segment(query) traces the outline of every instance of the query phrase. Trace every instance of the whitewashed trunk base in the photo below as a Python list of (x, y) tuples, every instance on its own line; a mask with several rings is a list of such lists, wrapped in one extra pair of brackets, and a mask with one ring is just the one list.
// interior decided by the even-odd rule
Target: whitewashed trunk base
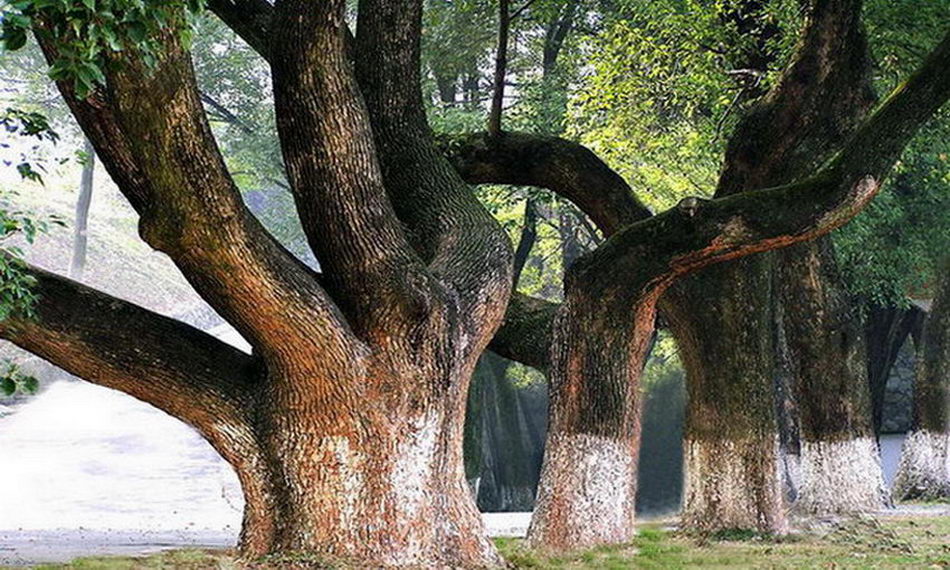
[(584, 434), (551, 434), (548, 439), (537, 504), (528, 533), (528, 540), (533, 546), (549, 549), (576, 549), (602, 544), (622, 543), (633, 539), (636, 486), (636, 467), (635, 452), (631, 445), (608, 438)]
[(780, 471), (778, 452), (778, 436), (773, 439), (765, 438), (758, 439), (707, 441), (685, 441), (685, 471), (684, 504), (680, 525), (685, 529), (708, 531), (740, 529), (779, 534), (787, 532), (788, 528)]
[(931, 500), (950, 497), (950, 432), (938, 433), (927, 431), (910, 432), (902, 445), (901, 457), (893, 488), (893, 496), (900, 500), (920, 499)]
[(889, 494), (884, 483), (878, 448), (874, 439), (868, 437), (842, 441), (817, 442), (801, 441), (800, 493), (793, 507), (797, 513), (816, 516), (857, 514), (878, 511), (889, 506), (890, 502)]

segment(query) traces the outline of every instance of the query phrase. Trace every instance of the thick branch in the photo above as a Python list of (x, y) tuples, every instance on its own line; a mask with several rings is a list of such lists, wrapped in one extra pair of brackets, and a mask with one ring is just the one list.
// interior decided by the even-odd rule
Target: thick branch
[[(291, 356), (292, 351), (316, 345), (330, 351), (353, 342), (345, 322), (307, 268), (285, 251), (246, 209), (218, 151), (202, 107), (189, 58), (181, 48), (173, 31), (162, 37), (163, 50), (154, 69), (147, 68), (130, 53), (120, 52), (106, 71), (108, 86), (86, 100), (77, 99), (68, 80), (57, 85), (114, 181), (140, 215), (140, 233), (151, 246), (168, 254), (196, 290), (264, 354)], [(50, 60), (55, 60), (54, 40), (41, 28), (37, 34)]]
[(651, 216), (650, 211), (637, 200), (628, 184), (615, 172), (586, 147), (561, 138), (523, 133), (507, 132), (495, 137), (480, 132), (443, 141), (443, 150), (451, 162), (467, 182), (474, 184), (487, 183), (526, 185), (548, 189), (569, 200), (592, 219), (605, 235), (611, 235), (621, 228)]
[(716, 193), (719, 197), (751, 189), (793, 182), (797, 173), (814, 170), (844, 142), (846, 135), (854, 130), (857, 119), (874, 105), (875, 97), (868, 79), (870, 75), (867, 41), (860, 22), (861, 0), (817, 0), (810, 2), (802, 39), (793, 59), (776, 85), (742, 119), (730, 139), (723, 170)]
[(40, 269), (30, 268), (29, 272), (37, 281), (34, 291), (39, 295), (35, 318), (16, 317), (0, 322), (0, 336), (66, 370), (91, 382), (122, 391), (151, 404), (201, 429), (226, 416), (240, 417), (248, 389), (256, 378), (257, 369), (254, 358), (190, 326)]
[(568, 282), (594, 284), (605, 294), (629, 287), (631, 275), (639, 275), (645, 285), (664, 287), (673, 278), (716, 262), (786, 246), (825, 234), (850, 220), (877, 192), (883, 179), (913, 135), (950, 97), (950, 37), (949, 33), (915, 74), (888, 99), (858, 130), (841, 152), (815, 176), (802, 182), (776, 188), (745, 193), (710, 201), (685, 200), (680, 205), (649, 220), (632, 225), (615, 235), (593, 253), (581, 258), (571, 272)]
[[(263, 461), (253, 433), (253, 391), (264, 369), (255, 358), (193, 327), (43, 270), (31, 268), (30, 273), (37, 280), (35, 291), (40, 297), (34, 318), (13, 317), (0, 323), (0, 336), (87, 381), (123, 392), (152, 405), (195, 428), (242, 475)], [(246, 499), (251, 500), (267, 494), (256, 482), (244, 480), (242, 484)]]
[(274, 23), (283, 32), (273, 38), (273, 71), (277, 124), (288, 174), (306, 235), (323, 267), (325, 285), (359, 332), (364, 334), (399, 307), (411, 314), (423, 314), (431, 293), (430, 277), (409, 243), (386, 194), (369, 118), (346, 49), (345, 1), (316, 2), (286, 0), (278, 5)]
[[(467, 331), (471, 338), (487, 341), (487, 333), (498, 324), (510, 288), (511, 245), (498, 223), (484, 208), (437, 148), (427, 122), (422, 98), (420, 70), (421, 0), (361, 0), (359, 8), (355, 61), (361, 89), (369, 109), (387, 191), (401, 221), (409, 229), (413, 246), (430, 268), (454, 294), (465, 320), (478, 329)], [(482, 347), (472, 344), (472, 349), (480, 352)]]
[(491, 350), (502, 356), (542, 371), (548, 368), (553, 319), (561, 304), (551, 302), (514, 292), (509, 302), (503, 325), (496, 333), (489, 346)]

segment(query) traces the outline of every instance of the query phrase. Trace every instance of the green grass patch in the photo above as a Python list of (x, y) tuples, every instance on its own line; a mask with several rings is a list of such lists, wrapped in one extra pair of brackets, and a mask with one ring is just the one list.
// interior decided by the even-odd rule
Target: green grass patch
[[(605, 546), (576, 552), (552, 554), (532, 550), (521, 539), (499, 538), (494, 542), (513, 568), (565, 570), (625, 570), (632, 569), (673, 570), (683, 568), (719, 569), (724, 568), (788, 569), (813, 568), (854, 569), (924, 568), (950, 569), (950, 516), (905, 515), (879, 518), (861, 518), (823, 526), (815, 530), (779, 537), (744, 532), (730, 531), (700, 536), (669, 531), (656, 524), (641, 524), (637, 537), (629, 544)], [(138, 558), (106, 557), (83, 558), (64, 565), (46, 565), (37, 567), (43, 570), (146, 570), (152, 569), (215, 570), (279, 568), (346, 568), (340, 565), (304, 554), (262, 559), (249, 565), (238, 564), (230, 551), (178, 550)]]

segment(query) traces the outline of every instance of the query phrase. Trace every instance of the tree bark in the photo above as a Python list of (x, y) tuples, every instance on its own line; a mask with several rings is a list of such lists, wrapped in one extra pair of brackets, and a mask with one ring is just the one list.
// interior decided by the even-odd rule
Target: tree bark
[(915, 425), (903, 444), (901, 460), (893, 487), (894, 497), (900, 499), (919, 499), (932, 500), (950, 497), (950, 265), (944, 264), (932, 305), (924, 323), (918, 354), (914, 403), (915, 407)]
[(783, 323), (790, 352), (794, 379), (793, 385), (798, 405), (801, 439), (800, 466), (801, 482), (794, 508), (800, 512), (820, 515), (876, 511), (889, 504), (872, 423), (870, 392), (868, 388), (866, 346), (860, 310), (844, 289), (836, 272), (830, 243), (826, 238), (778, 252), (780, 263), (781, 300), (786, 306)]
[[(787, 527), (781, 477), (777, 474), (779, 433), (777, 424), (775, 382), (779, 372), (775, 358), (772, 279), (773, 265), (778, 269), (789, 254), (781, 252), (774, 264), (770, 256), (761, 256), (714, 268), (675, 286), (664, 307), (672, 322), (681, 324), (672, 329), (681, 347), (690, 357), (684, 361), (688, 384), (687, 439), (696, 432), (715, 442), (687, 443), (687, 450), (704, 446), (716, 450), (727, 449), (747, 439), (738, 434), (752, 434), (753, 444), (746, 443), (749, 458), (758, 449), (759, 458), (738, 460), (734, 466), (724, 465), (715, 453), (697, 453), (695, 461), (687, 465), (683, 522), (700, 529), (749, 528), (766, 532), (784, 532)], [(871, 100), (866, 81), (866, 44), (858, 22), (859, 2), (843, 1), (812, 2), (800, 50), (776, 87), (743, 118), (731, 139), (716, 196), (728, 195), (755, 186), (785, 183), (807, 175), (846, 138)], [(813, 318), (811, 314), (789, 306), (789, 317)], [(695, 331), (701, 331), (716, 341), (695, 342)], [(733, 499), (724, 507), (720, 507), (723, 494)], [(734, 434), (733, 426), (744, 426)]]
[[(195, 426), (236, 469), (247, 499), (240, 548), (249, 557), (298, 551), (335, 563), (365, 567), (493, 567), (501, 564), (467, 489), (462, 464), (462, 436), (466, 394), (474, 365), (500, 322), (510, 292), (512, 252), (504, 234), (433, 145), (424, 118), (408, 95), (399, 109), (390, 104), (391, 87), (404, 88), (404, 71), (418, 67), (418, 56), (399, 42), (417, 42), (421, 2), (383, 2), (360, 11), (370, 17), (365, 37), (382, 43), (374, 76), (359, 83), (347, 54), (353, 47), (344, 20), (344, 1), (279, 3), (271, 17), (287, 34), (271, 35), (279, 136), (305, 230), (326, 271), (319, 277), (281, 248), (246, 210), (211, 136), (188, 56), (171, 28), (159, 36), (156, 69), (149, 69), (134, 52), (119, 52), (106, 70), (107, 84), (85, 100), (76, 97), (68, 81), (58, 86), (114, 180), (141, 216), (140, 232), (149, 244), (168, 253), (200, 294), (249, 340), (254, 354), (233, 356), (249, 374), (217, 399), (216, 373), (228, 373), (228, 360), (215, 361), (220, 342), (199, 355), (193, 380), (187, 373), (187, 349), (154, 356), (148, 344), (172, 348), (208, 340), (187, 328), (176, 337), (156, 338), (178, 325), (158, 318), (162, 327), (130, 329), (121, 303), (99, 302), (81, 320), (70, 315), (0, 330), (3, 335), (91, 381), (109, 384), (149, 401)], [(50, 61), (57, 60), (57, 25), (40, 23), (37, 33)], [(42, 294), (40, 315), (56, 314), (58, 294)], [(401, 133), (413, 136), (408, 163), (393, 137)], [(168, 369), (177, 374), (165, 400), (156, 390), (167, 385)], [(412, 129), (393, 128), (411, 114)]]
[(75, 211), (74, 234), (73, 250), (69, 273), (70, 277), (75, 280), (82, 281), (85, 268), (88, 236), (87, 234), (89, 210), (91, 203), (93, 188), (93, 179), (95, 167), (95, 151), (90, 141), (87, 138), (84, 142), (84, 149), (85, 161), (83, 165), (79, 190)]
[(528, 534), (528, 541), (538, 548), (566, 550), (630, 541), (634, 535), (637, 468), (640, 437), (640, 401), (638, 380), (652, 336), (656, 301), (632, 302), (627, 298), (599, 296), (596, 292), (579, 289), (567, 293), (565, 303), (555, 319), (551, 356), (549, 424), (537, 501)]
[[(687, 377), (687, 403), (684, 433), (685, 479), (681, 526), (706, 532), (740, 528), (779, 534), (787, 530), (782, 484), (780, 477), (772, 361), (771, 312), (758, 310), (771, 294), (770, 257), (760, 255), (704, 271), (699, 286), (673, 290), (681, 294), (665, 297), (661, 306), (676, 340)], [(686, 289), (691, 296), (682, 295)]]

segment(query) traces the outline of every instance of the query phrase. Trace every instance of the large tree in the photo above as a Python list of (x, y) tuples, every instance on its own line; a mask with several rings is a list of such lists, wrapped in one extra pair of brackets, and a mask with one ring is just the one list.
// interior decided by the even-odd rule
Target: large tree
[[(838, 363), (839, 348), (825, 346), (826, 315), (827, 277), (808, 270), (820, 267), (815, 249), (827, 249), (828, 238), (800, 245), (776, 253), (720, 265), (682, 282), (663, 301), (682, 354), (688, 377), (685, 524), (702, 529), (751, 528), (766, 532), (783, 531), (786, 526), (775, 410), (775, 312), (801, 327), (788, 327), (784, 336), (796, 365), (792, 375), (799, 408), (804, 406), (802, 421), (809, 434), (820, 418), (804, 413), (821, 404), (842, 392), (817, 387), (830, 376), (860, 395), (866, 393), (864, 378), (829, 365), (827, 360), (864, 371), (863, 360), (854, 358)], [(874, 100), (870, 90), (867, 45), (860, 22), (861, 0), (809, 2), (799, 50), (773, 89), (746, 114), (731, 138), (716, 195), (725, 195), (766, 184), (786, 183), (806, 175), (827, 159), (848, 136)], [(772, 311), (783, 297), (789, 299), (786, 311)], [(817, 351), (804, 351), (821, 344)]]
[[(558, 305), (514, 294), (504, 324), (491, 346), (505, 356), (548, 370), (551, 380), (551, 412), (542, 479), (529, 539), (541, 546), (560, 548), (626, 540), (632, 537), (639, 424), (638, 380), (653, 325), (657, 299), (679, 277), (714, 262), (731, 259), (811, 239), (847, 221), (851, 208), (831, 217), (817, 212), (833, 205), (827, 199), (863, 189), (877, 188), (911, 136), (950, 95), (950, 83), (941, 62), (950, 56), (950, 39), (946, 37), (919, 71), (855, 132), (832, 160), (800, 179), (767, 191), (742, 193), (711, 201), (688, 199), (672, 210), (651, 218), (622, 180), (588, 150), (563, 140), (512, 133), (470, 136), (452, 147), (458, 169), (472, 182), (529, 184), (547, 188), (569, 199), (591, 217), (609, 239), (596, 250), (578, 259), (565, 276), (565, 302)], [(771, 400), (771, 382), (760, 390)]]
[[(210, 1), (209, 6), (271, 63), (278, 131), (288, 180), (311, 248), (322, 266), (318, 275), (295, 259), (270, 236), (244, 205), (212, 138), (183, 38), (167, 23), (182, 20), (174, 2), (158, 6), (160, 21), (119, 28), (147, 38), (146, 45), (114, 51), (107, 35), (90, 33), (103, 19), (80, 1), (61, 11), (59, 5), (25, 3), (25, 12), (57, 76), (60, 90), (107, 171), (140, 215), (140, 235), (153, 247), (167, 254), (199, 293), (248, 340), (254, 351), (246, 355), (186, 325), (38, 269), (31, 269), (39, 296), (34, 318), (21, 315), (2, 321), (0, 335), (77, 375), (145, 400), (195, 427), (236, 468), (246, 499), (240, 548), (249, 555), (303, 551), (372, 566), (494, 566), (501, 562), (484, 532), (464, 480), (461, 431), (472, 368), (504, 317), (511, 287), (512, 257), (509, 241), (435, 143), (427, 124), (420, 88), (421, 1), (361, 0), (355, 38), (347, 29), (345, 1)], [(713, 263), (811, 239), (843, 224), (867, 203), (913, 133), (950, 95), (950, 44), (948, 38), (903, 88), (862, 127), (834, 160), (799, 182), (710, 201), (692, 200), (652, 217), (621, 179), (587, 150), (557, 139), (501, 133), (470, 138), (454, 148), (455, 167), (470, 181), (533, 184), (561, 191), (612, 237), (574, 263), (565, 278), (565, 302), (560, 307), (517, 297), (508, 310), (508, 329), (496, 346), (530, 344), (529, 363), (548, 367), (552, 380), (552, 417), (539, 502), (531, 534), (541, 543), (565, 548), (631, 537), (639, 429), (636, 382), (652, 331), (657, 298), (676, 278)], [(134, 21), (149, 15), (136, 8), (115, 18)]]

